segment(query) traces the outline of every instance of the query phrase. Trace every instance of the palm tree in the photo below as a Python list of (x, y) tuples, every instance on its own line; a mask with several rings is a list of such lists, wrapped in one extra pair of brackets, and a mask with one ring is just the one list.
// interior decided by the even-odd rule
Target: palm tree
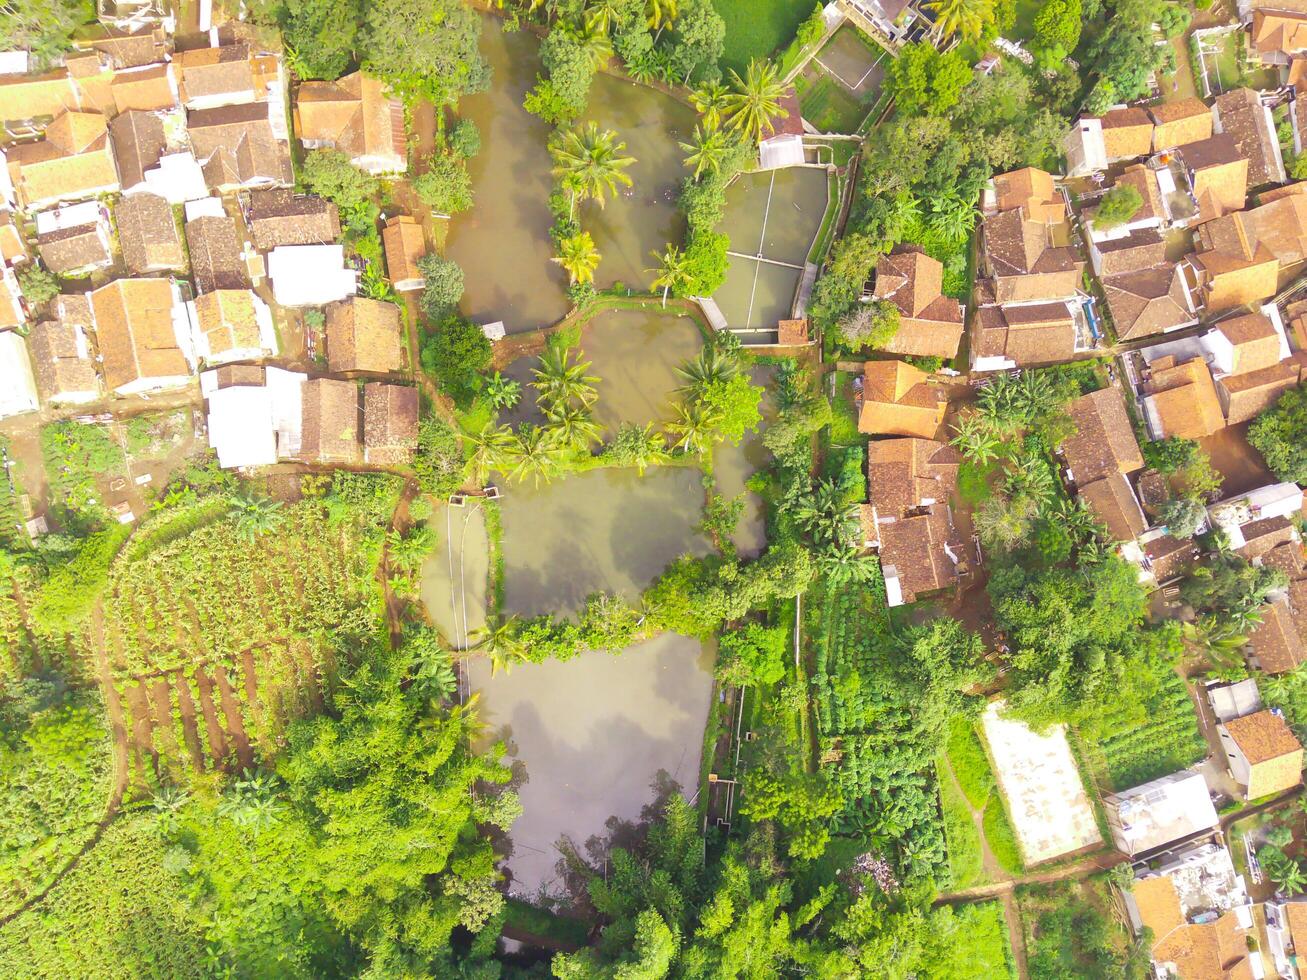
[(473, 631), (478, 641), (472, 650), (490, 657), (492, 677), (502, 670), (505, 674), (509, 673), (514, 665), (525, 660), (526, 649), (518, 637), (518, 619), (514, 616), (509, 616), (493, 628), (486, 626)]
[(557, 472), (559, 463), (567, 447), (561, 443), (554, 430), (528, 424), (520, 427), (516, 434), (516, 438), (507, 455), (510, 466), (510, 478), (523, 483), (528, 476), (533, 479), (534, 485), (538, 487), (541, 481), (548, 483)]
[(994, 20), (994, 0), (932, 0), (925, 5), (936, 15), (936, 32), (941, 39), (958, 32), (964, 40), (977, 40), (988, 23)]
[(977, 212), (972, 203), (961, 198), (954, 194), (948, 194), (935, 199), (931, 205), (931, 213), (928, 223), (931, 231), (950, 241), (959, 241), (966, 238), (975, 226)]
[(497, 371), (486, 383), (486, 395), (492, 406), (497, 410), (511, 409), (519, 402), (521, 391), (521, 384), (514, 379), (504, 377), (502, 373)]
[(687, 382), (678, 388), (677, 392), (699, 394), (715, 383), (726, 383), (739, 374), (739, 362), (734, 356), (721, 353), (713, 344), (704, 347), (696, 357), (677, 368), (677, 373)]
[(661, 31), (665, 26), (676, 19), (678, 12), (678, 0), (645, 0), (645, 11), (649, 28)]
[(635, 162), (634, 158), (620, 156), (626, 145), (612, 130), (601, 130), (596, 122), (590, 121), (583, 130), (570, 129), (549, 144), (554, 163), (553, 174), (560, 179), (571, 195), (571, 211), (574, 216), (577, 199), (594, 199), (604, 208), (607, 193), (616, 193), (617, 184), (629, 187), (633, 182), (625, 170)]
[(875, 558), (856, 546), (828, 548), (818, 557), (818, 563), (833, 585), (858, 584), (867, 584), (874, 580), (879, 568), (879, 563)]
[(686, 152), (685, 165), (693, 168), (693, 176), (697, 180), (705, 170), (714, 174), (719, 172), (722, 164), (731, 149), (731, 139), (725, 132), (714, 126), (706, 127), (697, 123), (692, 142), (682, 142), (678, 145)]
[(555, 406), (577, 401), (587, 407), (595, 401), (597, 394), (594, 386), (600, 379), (586, 373), (590, 366), (588, 361), (570, 361), (570, 350), (561, 344), (550, 343), (540, 358), (540, 366), (532, 371), (536, 379), (533, 384), (539, 394), (539, 398)]
[(773, 119), (788, 117), (789, 113), (779, 102), (787, 91), (774, 64), (754, 58), (750, 63), (743, 79), (732, 69), (731, 74), (733, 91), (726, 98), (727, 124), (756, 143), (774, 131)]
[(403, 571), (412, 572), (420, 568), (435, 545), (435, 535), (430, 527), (424, 525), (415, 528), (406, 536), (392, 529), (387, 535), (387, 544), (389, 561), (392, 566)]
[(482, 485), (492, 470), (504, 470), (517, 440), (511, 426), (497, 426), (492, 422), (488, 422), (476, 433), (463, 432), (463, 444), (468, 460), (470, 477), (475, 484)]
[(688, 287), (693, 280), (688, 271), (684, 254), (678, 247), (669, 244), (661, 255), (655, 251), (649, 252), (659, 263), (659, 268), (647, 270), (656, 276), (651, 283), (651, 289), (662, 289), (662, 305), (665, 309), (668, 292), (677, 292)]
[(983, 467), (999, 457), (1002, 444), (985, 418), (976, 410), (969, 410), (959, 415), (954, 425), (954, 438), (950, 441), (952, 445), (977, 466)]
[(589, 232), (581, 232), (558, 240), (558, 255), (550, 260), (562, 266), (567, 273), (572, 284), (592, 282), (601, 257)]
[(557, 403), (545, 411), (551, 429), (560, 443), (573, 449), (588, 451), (591, 444), (602, 442), (603, 428), (594, 418), (589, 408), (584, 406), (575, 406), (567, 402)]
[(266, 498), (242, 497), (236, 500), (236, 525), (238, 534), (242, 540), (252, 543), (258, 538), (279, 528), (285, 516), (282, 512), (282, 502)]
[(715, 430), (720, 420), (714, 411), (699, 400), (690, 403), (678, 402), (675, 406), (675, 418), (667, 424), (667, 430), (673, 437), (673, 447), (685, 453), (696, 453), (701, 454), (709, 448)]
[(1277, 886), (1279, 891), (1290, 896), (1300, 894), (1307, 888), (1307, 876), (1299, 862), (1290, 859), (1278, 863), (1274, 869), (1268, 868), (1268, 873)]
[(604, 68), (612, 57), (614, 52), (613, 46), (606, 28), (599, 28), (593, 25), (588, 20), (579, 27), (570, 29), (568, 33), (588, 56), (594, 69), (598, 70)]
[(606, 34), (611, 32), (612, 27), (619, 21), (626, 4), (621, 0), (588, 0), (585, 6), (584, 13), (586, 25), (593, 30), (599, 30)]
[(717, 129), (729, 106), (729, 89), (721, 83), (708, 83), (693, 91), (690, 96), (690, 101), (697, 112), (701, 115), (704, 126), (710, 129)]
[(415, 656), (410, 666), (413, 684), (421, 695), (430, 699), (444, 700), (452, 697), (457, 691), (458, 679), (449, 656), (444, 650), (437, 648), (419, 651)]
[(1243, 650), (1250, 638), (1237, 626), (1210, 615), (1202, 617), (1193, 623), (1185, 623), (1182, 628), (1184, 637), (1202, 652), (1213, 668), (1226, 671), (1243, 669), (1244, 663)]

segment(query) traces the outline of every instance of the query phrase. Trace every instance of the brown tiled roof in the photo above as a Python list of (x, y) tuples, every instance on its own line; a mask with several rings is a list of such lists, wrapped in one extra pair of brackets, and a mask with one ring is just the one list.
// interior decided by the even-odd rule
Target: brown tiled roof
[(234, 221), (228, 217), (202, 216), (186, 223), (185, 231), (194, 281), (199, 292), (205, 292), (217, 289), (241, 289), (249, 286), (240, 254), (241, 248)]
[(1246, 939), (1247, 931), (1239, 926), (1234, 912), (1226, 912), (1214, 921), (1185, 924), (1156, 941), (1153, 950), (1154, 962), (1174, 963), (1178, 976), (1191, 980), (1254, 980)]
[(976, 328), (972, 338), (973, 350), (979, 357), (1006, 356), (1020, 366), (1056, 363), (1072, 359), (1075, 353), (1074, 323), (1064, 302), (1015, 306), (988, 306), (980, 308), (975, 319)]
[(114, 118), (110, 124), (111, 136), (123, 186), (129, 189), (145, 181), (145, 172), (156, 166), (167, 147), (162, 118), (157, 113), (141, 111), (127, 111)]
[(95, 322), (97, 346), (103, 361), (103, 371), (107, 386), (113, 390), (142, 379), (188, 376), (190, 369), (177, 343), (172, 320), (173, 291), (168, 279), (118, 279), (90, 293)]
[(1176, 930), (1185, 926), (1185, 920), (1177, 892), (1169, 877), (1164, 874), (1141, 878), (1134, 883), (1130, 893), (1144, 926), (1152, 930), (1156, 942), (1163, 940)]
[(1100, 479), (1110, 473), (1130, 474), (1143, 468), (1144, 462), (1120, 391), (1114, 387), (1107, 387), (1073, 400), (1067, 407), (1067, 413), (1077, 428), (1075, 433), (1063, 440), (1059, 449), (1077, 484), (1083, 485)]
[(56, 116), (66, 110), (78, 110), (81, 106), (79, 91), (66, 69), (59, 69), (42, 75), (16, 75), (0, 76), (0, 121), (16, 121)]
[(1260, 55), (1299, 53), (1307, 49), (1307, 15), (1257, 9), (1253, 11), (1250, 33), (1250, 47)]
[(391, 373), (404, 370), (406, 362), (403, 330), (399, 307), (394, 304), (360, 297), (329, 303), (326, 309), (326, 349), (329, 369), (333, 372)]
[(251, 192), (250, 198), (249, 222), (254, 245), (261, 251), (268, 251), (280, 245), (333, 244), (340, 237), (340, 227), (336, 205), (318, 196), (295, 194), (285, 187)]
[(0, 209), (0, 264), (13, 264), (27, 259), (27, 251), (23, 236), (14, 222), (13, 217), (7, 210)]
[(1248, 212), (1245, 222), (1251, 225), (1251, 233), (1257, 242), (1267, 247), (1283, 266), (1295, 265), (1307, 259), (1307, 195), (1296, 193), (1277, 197)]
[(254, 90), (254, 80), (248, 44), (242, 43), (178, 52), (174, 61), (179, 66), (181, 90), (184, 100), (240, 95)]
[(382, 235), (387, 269), (391, 282), (400, 288), (399, 284), (405, 284), (405, 288), (421, 288), (423, 276), (416, 263), (427, 252), (421, 224), (408, 215), (399, 215), (387, 219), (382, 230)]
[(1161, 333), (1193, 321), (1195, 317), (1188, 309), (1180, 270), (1176, 264), (1163, 264), (1102, 279), (1102, 287), (1118, 340), (1132, 340)]
[(1302, 956), (1296, 952), (1300, 948), (1307, 949), (1307, 901), (1298, 900), (1284, 903), (1283, 907), (1291, 939), (1295, 950), (1296, 958)]
[(1030, 166), (1011, 172), (997, 175), (993, 179), (995, 195), (995, 211), (1000, 212), (1023, 208), (1030, 219), (1042, 222), (1059, 222), (1067, 218), (1064, 199), (1056, 191), (1053, 177), (1045, 171)]
[(1211, 136), (1213, 120), (1210, 110), (1206, 104), (1197, 98), (1186, 98), (1149, 107), (1148, 111), (1155, 125), (1153, 132), (1153, 151), (1160, 151), (1206, 139)]
[(248, 290), (232, 290), (222, 289), (201, 294), (195, 301), (198, 330), (206, 337), (210, 357), (215, 360), (235, 350), (262, 348), (261, 337), (256, 315), (254, 294)]
[(45, 202), (79, 199), (118, 189), (120, 185), (104, 117), (94, 113), (66, 112), (48, 126), (44, 139), (35, 142), (14, 144), (6, 148), (10, 178), (24, 204), (30, 208)]
[(1233, 719), (1225, 723), (1226, 730), (1247, 758), (1250, 764), (1254, 765), (1295, 753), (1301, 753), (1302, 747), (1281, 716), (1267, 709), (1252, 714)]
[(947, 409), (947, 396), (940, 386), (931, 383), (925, 373), (900, 360), (868, 361), (864, 366), (863, 403), (859, 415), (859, 432), (875, 435), (914, 436), (925, 439), (935, 439)]
[(963, 330), (962, 308), (957, 301), (941, 294), (942, 265), (916, 246), (899, 246), (891, 253), (881, 257), (877, 265), (874, 295), (878, 299), (892, 302), (900, 312), (900, 324), (895, 336), (882, 348), (888, 352), (919, 356), (934, 356), (950, 359), (956, 355)]
[(1197, 439), (1210, 435), (1224, 427), (1224, 416), (1207, 364), (1201, 357), (1195, 357), (1177, 365), (1171, 356), (1152, 362), (1150, 379), (1145, 383), (1146, 399), (1152, 406), (1161, 422), (1164, 436)]
[(1260, 557), (1277, 547), (1294, 540), (1297, 534), (1295, 526), (1286, 516), (1272, 516), (1250, 522), (1242, 526), (1240, 530), (1245, 544), (1238, 550), (1246, 559), (1253, 560)]
[(1295, 580), (1307, 577), (1307, 556), (1304, 552), (1301, 542), (1292, 541), (1278, 545), (1262, 556), (1262, 566), (1276, 568), (1284, 572), (1291, 582)]
[(1166, 246), (1159, 233), (1153, 229), (1141, 229), (1125, 237), (1096, 243), (1095, 247), (1100, 256), (1100, 273), (1105, 277), (1158, 266), (1166, 261)]
[(1251, 647), (1263, 670), (1269, 674), (1285, 673), (1294, 669), (1307, 660), (1307, 652), (1294, 621), (1294, 614), (1286, 599), (1282, 598), (1262, 607), (1262, 621), (1248, 634)]
[(1031, 301), (1072, 295), (1079, 285), (1083, 262), (1073, 247), (1053, 246), (1049, 226), (1029, 218), (1023, 208), (985, 217), (982, 226), (982, 242), (988, 268), (996, 278), (995, 287), (999, 302)]
[(1107, 158), (1111, 160), (1147, 156), (1152, 150), (1153, 123), (1147, 112), (1139, 108), (1131, 107), (1110, 110), (1100, 118)]
[(962, 552), (962, 545), (942, 508), (936, 508), (932, 513), (916, 515), (879, 526), (879, 554), (882, 567), (896, 570), (904, 602), (913, 602), (921, 595), (949, 587), (957, 581), (956, 567), (945, 550), (946, 545), (959, 557)]
[(1159, 584), (1167, 583), (1189, 572), (1198, 558), (1198, 548), (1191, 539), (1179, 539), (1169, 535), (1163, 535), (1145, 543), (1142, 548), (1150, 562), (1153, 575)]
[(42, 401), (50, 402), (89, 395), (98, 397), (101, 390), (98, 375), (91, 355), (87, 331), (89, 327), (89, 309), (83, 297), (76, 297), (81, 315), (80, 319), (66, 317), (58, 321), (48, 320), (34, 324), (28, 337), (28, 344), (37, 385)]
[(333, 463), (356, 463), (360, 460), (359, 427), (359, 400), (358, 387), (354, 382), (325, 378), (310, 379), (303, 387), (303, 406), (301, 456), (306, 462)]
[(1228, 376), (1216, 382), (1224, 401), (1227, 424), (1234, 425), (1254, 418), (1273, 403), (1283, 391), (1298, 384), (1301, 377), (1301, 370), (1297, 361), (1290, 359), (1265, 368), (1242, 374)]
[(115, 206), (115, 215), (118, 228), (119, 242), (125, 264), (130, 272), (137, 275), (158, 271), (183, 269), (185, 265), (185, 259), (172, 208), (163, 198), (147, 193), (139, 193), (122, 197)]
[(1232, 374), (1238, 374), (1257, 370), (1277, 364), (1280, 360), (1280, 348), (1279, 335), (1269, 317), (1259, 311), (1225, 319), (1217, 323), (1217, 328), (1234, 347)]
[(1276, 293), (1279, 274), (1279, 263), (1265, 246), (1258, 246), (1254, 255), (1248, 259), (1238, 254), (1216, 250), (1201, 252), (1187, 259), (1197, 271), (1200, 285), (1209, 312), (1216, 313), (1268, 299)]
[(85, 269), (107, 265), (112, 262), (112, 256), (107, 245), (107, 233), (101, 224), (90, 223), (43, 234), (37, 237), (37, 250), (46, 266), (55, 274), (62, 275)]
[(265, 384), (266, 374), (264, 367), (260, 365), (244, 363), (235, 363), (219, 366), (216, 371), (217, 388), (223, 388), (235, 386), (261, 386)]
[(1132, 493), (1127, 478), (1114, 470), (1103, 477), (1078, 486), (1078, 496), (1088, 508), (1107, 528), (1114, 541), (1121, 542), (1132, 541), (1144, 531), (1146, 523), (1138, 503)]
[(110, 85), (116, 111), (120, 113), (131, 110), (157, 111), (172, 108), (177, 104), (171, 65), (159, 64), (137, 70), (116, 72)]
[(1248, 181), (1250, 187), (1255, 188), (1265, 184), (1282, 182), (1283, 174), (1276, 167), (1276, 135), (1270, 131), (1258, 94), (1250, 88), (1238, 88), (1217, 97), (1214, 104), (1221, 131), (1233, 135), (1243, 156), (1249, 160)]
[(91, 36), (84, 41), (74, 42), (88, 45), (108, 58), (111, 66), (115, 69), (141, 67), (161, 61), (167, 53), (167, 35), (161, 27), (147, 25), (131, 31), (108, 25), (98, 25)]
[[(297, 135), (306, 142), (328, 144), (352, 157), (394, 155), (402, 158), (406, 156), (406, 144), (400, 115), (398, 127), (384, 83), (361, 72), (355, 72), (336, 81), (309, 81), (301, 84), (297, 93), (295, 116)], [(797, 102), (793, 117), (798, 122)]]
[(188, 130), (194, 155), (203, 165), (206, 182), (215, 190), (262, 182), (289, 184), (293, 181), (288, 145), (276, 138), (268, 117), (268, 103), (252, 103), (189, 111)]
[(1243, 208), (1246, 201), (1248, 184), (1248, 160), (1242, 156), (1233, 136), (1227, 132), (1182, 147), (1180, 151), (1184, 164), (1192, 171), (1192, 190), (1198, 203), (1200, 221), (1207, 221)]
[(961, 457), (955, 449), (938, 441), (913, 438), (896, 438), (873, 441), (868, 445), (869, 498), (882, 520), (888, 516), (901, 517), (930, 499), (943, 504), (955, 493)]
[(401, 466), (410, 462), (417, 444), (419, 403), (417, 388), (374, 382), (364, 385), (364, 457), (366, 462), (380, 465)]

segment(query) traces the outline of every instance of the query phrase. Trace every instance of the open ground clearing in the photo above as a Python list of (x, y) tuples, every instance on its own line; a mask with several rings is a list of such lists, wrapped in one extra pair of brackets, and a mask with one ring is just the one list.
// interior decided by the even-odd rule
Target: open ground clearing
[(664, 773), (690, 794), (697, 785), (703, 732), (710, 699), (712, 655), (693, 640), (668, 633), (615, 655), (587, 651), (573, 661), (523, 665), (492, 679), (485, 659), (469, 661), (471, 686), (479, 695), (488, 738), (504, 738), (512, 761), (525, 767), (526, 780), (519, 790), (524, 812), (511, 831), (512, 853), (507, 862), (511, 894), (533, 898), (543, 888), (556, 891), (557, 840), (567, 836), (583, 852), (587, 839), (612, 829), (614, 821), (635, 821), (656, 796), (655, 786)]

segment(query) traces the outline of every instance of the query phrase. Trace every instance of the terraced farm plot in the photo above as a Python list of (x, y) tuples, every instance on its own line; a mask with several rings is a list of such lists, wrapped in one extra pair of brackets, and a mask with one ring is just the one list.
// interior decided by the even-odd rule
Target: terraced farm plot
[(1205, 757), (1208, 746), (1198, 727), (1197, 716), (1182, 679), (1172, 671), (1165, 670), (1152, 696), (1141, 705), (1119, 703), (1099, 716), (1092, 737), (1082, 737), (1080, 745), (1091, 767), (1102, 775), (1111, 790), (1125, 789), (1186, 768)]
[(378, 612), (374, 575), (381, 530), (350, 517), (333, 521), (321, 501), (306, 501), (285, 509), (278, 527), (256, 536), (242, 533), (238, 518), (225, 518), (142, 556), (128, 548), (113, 570), (100, 615), (91, 623), (92, 641), (105, 660), (122, 706), (135, 783), (148, 782), (149, 768), (176, 778), (188, 769), (243, 768), (276, 751), (288, 722), (321, 703), (323, 691), (336, 669), (328, 636), (361, 636), (375, 628)]

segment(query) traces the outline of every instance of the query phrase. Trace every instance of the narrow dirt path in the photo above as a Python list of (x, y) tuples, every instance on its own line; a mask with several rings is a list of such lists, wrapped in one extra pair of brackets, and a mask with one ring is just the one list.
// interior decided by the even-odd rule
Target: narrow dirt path
[[(986, 876), (997, 883), (1011, 879), (1010, 874), (1003, 869), (993, 854), (983, 828), (984, 808), (975, 807), (965, 793), (947, 755), (941, 754), (943, 766), (959, 797), (967, 808), (980, 840), (983, 870)], [(1029, 976), (1027, 952), (1025, 946), (1025, 933), (1014, 894), (1009, 890), (1001, 893), (1000, 899), (1009, 935), (1009, 941), (1020, 980), (1028, 980)]]
[(1116, 851), (1105, 851), (1069, 865), (1050, 871), (1031, 874), (994, 883), (941, 894), (936, 897), (934, 905), (965, 903), (997, 897), (1013, 891), (1016, 886), (1030, 884), (1043, 884), (1088, 876), (1113, 867), (1123, 859)]

